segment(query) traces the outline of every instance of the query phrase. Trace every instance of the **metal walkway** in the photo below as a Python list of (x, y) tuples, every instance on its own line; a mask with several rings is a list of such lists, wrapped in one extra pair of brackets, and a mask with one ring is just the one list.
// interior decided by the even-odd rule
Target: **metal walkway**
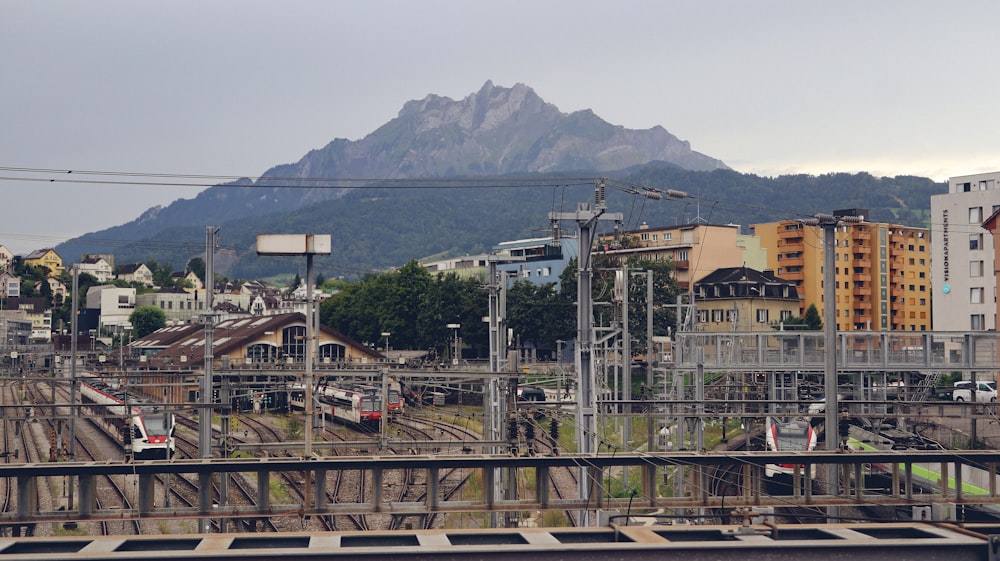
[(314, 559), (387, 559), (482, 560), (499, 559), (554, 560), (628, 559), (636, 561), (671, 558), (691, 561), (733, 559), (745, 561), (850, 559), (855, 560), (934, 561), (997, 560), (998, 526), (909, 524), (845, 525), (675, 526), (615, 526), (584, 529), (546, 529), (432, 530), (428, 531), (259, 535), (186, 535), (135, 537), (0, 538), (0, 559), (7, 561), (36, 561), (71, 558), (91, 561), (132, 559), (159, 560), (228, 559), (232, 558), (261, 560)]

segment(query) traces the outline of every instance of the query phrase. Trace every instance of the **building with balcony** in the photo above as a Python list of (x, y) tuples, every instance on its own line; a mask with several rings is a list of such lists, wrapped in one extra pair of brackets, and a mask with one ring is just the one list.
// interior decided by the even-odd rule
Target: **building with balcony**
[(64, 268), (62, 259), (54, 249), (50, 248), (35, 250), (24, 257), (23, 262), (25, 265), (46, 268), (49, 276), (58, 276), (62, 274)]
[[(889, 330), (926, 331), (931, 329), (930, 230), (883, 223), (842, 223), (836, 228), (835, 245), (836, 318), (838, 330)], [(825, 318), (824, 285), (824, 233), (822, 227), (806, 225), (796, 220), (752, 225), (751, 229), (768, 251), (768, 267), (779, 277), (796, 283), (800, 300), (799, 314), (803, 316), (810, 305), (814, 305)], [(863, 216), (868, 212), (862, 209), (847, 209), (833, 214)]]
[(614, 261), (619, 263), (634, 255), (641, 259), (652, 261), (672, 261), (675, 269), (675, 278), (681, 288), (688, 289), (702, 278), (721, 268), (741, 267), (757, 260), (748, 254), (748, 249), (757, 245), (743, 240), (738, 225), (717, 225), (701, 223), (653, 228), (643, 222), (638, 229), (617, 234), (604, 234), (600, 236), (595, 252), (609, 256)]
[(1000, 208), (1000, 171), (983, 174), (950, 177), (947, 194), (931, 196), (931, 221), (933, 225), (935, 241), (931, 257), (934, 266), (932, 273), (934, 331), (984, 331), (996, 329), (996, 289), (993, 236), (983, 228), (984, 222)]
[[(501, 260), (497, 265), (497, 271), (506, 271), (517, 280), (525, 281), (540, 285), (553, 282), (558, 288), (562, 274), (570, 260), (579, 258), (578, 239), (571, 237), (545, 237), (502, 242), (493, 247), (493, 254)], [(503, 262), (503, 258), (512, 258), (510, 262)]]

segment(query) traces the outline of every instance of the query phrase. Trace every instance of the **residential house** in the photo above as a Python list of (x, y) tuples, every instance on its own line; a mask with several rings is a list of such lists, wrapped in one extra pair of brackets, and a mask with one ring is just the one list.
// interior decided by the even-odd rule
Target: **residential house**
[[(170, 279), (174, 286), (183, 286), (188, 292), (197, 291), (204, 291), (204, 285), (199, 277), (193, 271), (184, 271), (182, 272), (172, 272)], [(183, 285), (188, 284), (190, 288)]]
[(108, 283), (113, 277), (113, 272), (111, 264), (102, 257), (90, 256), (84, 258), (81, 262), (75, 265), (77, 269), (80, 273), (87, 273), (94, 277), (100, 283)]
[(116, 278), (125, 282), (135, 283), (139, 283), (145, 286), (150, 287), (154, 286), (153, 272), (144, 264), (140, 263), (135, 264), (130, 264), (122, 265), (118, 270)]
[(781, 322), (798, 316), (799, 300), (795, 282), (778, 278), (770, 271), (761, 272), (747, 267), (731, 267), (716, 270), (695, 283), (694, 292), (698, 321), (696, 330), (716, 332), (738, 332), (771, 331)]
[(28, 254), (23, 260), (24, 264), (37, 267), (43, 267), (48, 270), (48, 276), (60, 276), (64, 270), (63, 260), (53, 248), (45, 248), (43, 249), (35, 250)]
[(57, 279), (49, 276), (48, 281), (50, 291), (52, 295), (52, 303), (57, 306), (66, 301), (68, 291), (66, 285)]
[(7, 248), (3, 245), (0, 245), (0, 271), (5, 270), (11, 269), (13, 265), (14, 254)]
[(21, 296), (20, 289), (21, 283), (20, 278), (16, 276), (9, 270), (0, 270), (0, 298), (16, 298)]

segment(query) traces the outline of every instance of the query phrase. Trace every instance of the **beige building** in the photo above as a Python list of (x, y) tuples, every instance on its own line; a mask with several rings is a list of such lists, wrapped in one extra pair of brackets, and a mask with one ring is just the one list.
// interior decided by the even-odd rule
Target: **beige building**
[(674, 262), (676, 280), (681, 287), (686, 289), (707, 275), (720, 268), (745, 266), (746, 243), (739, 243), (740, 229), (738, 225), (693, 224), (653, 228), (644, 223), (636, 230), (622, 233), (617, 241), (613, 235), (601, 235), (596, 253), (607, 255), (619, 262), (633, 255), (652, 261), (663, 261), (670, 260)]
[(732, 267), (716, 270), (695, 283), (694, 294), (698, 320), (696, 330), (715, 332), (739, 332), (770, 331), (780, 328), (781, 322), (798, 316), (799, 300), (795, 283), (781, 279), (768, 272), (762, 272), (746, 267)]

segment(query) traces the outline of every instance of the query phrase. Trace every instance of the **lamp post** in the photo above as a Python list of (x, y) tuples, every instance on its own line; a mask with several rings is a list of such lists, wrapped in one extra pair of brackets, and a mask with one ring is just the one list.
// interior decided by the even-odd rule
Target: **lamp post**
[(391, 332), (381, 332), (381, 336), (385, 338), (385, 349), (386, 353), (388, 353), (390, 349), (390, 342), (389, 337), (391, 336)]
[[(319, 254), (331, 254), (331, 236), (310, 234), (261, 234), (256, 237), (257, 255), (305, 255), (307, 260), (306, 283), (306, 332), (305, 359), (305, 410), (306, 422), (304, 455), (308, 458), (312, 455), (313, 396), (312, 392), (314, 329), (313, 298), (313, 256)], [(309, 502), (308, 492), (305, 500)]]
[[(307, 260), (306, 283), (306, 332), (304, 385), (305, 389), (305, 406), (304, 457), (312, 458), (313, 406), (313, 396), (312, 392), (313, 374), (314, 317), (313, 310), (313, 256), (319, 254), (331, 254), (331, 236), (310, 234), (260, 234), (256, 239), (257, 255), (305, 255)], [(305, 492), (303, 496), (304, 510), (309, 511), (311, 507), (310, 475), (307, 471), (305, 479)]]
[(452, 365), (459, 365), (459, 344), (458, 331), (462, 325), (458, 323), (451, 323), (447, 324), (447, 328), (453, 330), (454, 334), (453, 350), (452, 359)]

